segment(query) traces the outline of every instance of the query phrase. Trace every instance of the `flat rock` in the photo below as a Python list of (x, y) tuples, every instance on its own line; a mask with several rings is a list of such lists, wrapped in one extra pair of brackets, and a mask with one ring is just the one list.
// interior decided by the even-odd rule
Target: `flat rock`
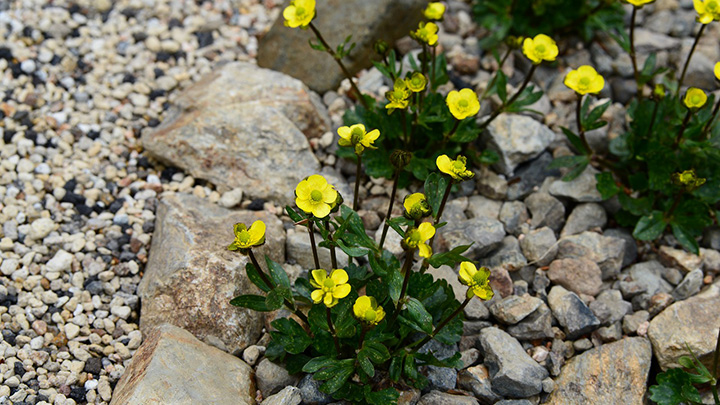
[(255, 404), (255, 388), (252, 377), (253, 369), (241, 360), (216, 348), (207, 345), (201, 342), (190, 333), (180, 328), (166, 324), (158, 327), (145, 337), (144, 341), (133, 357), (114, 390), (111, 404), (190, 403), (222, 403), (231, 397), (236, 404)]
[(554, 259), (557, 253), (556, 236), (552, 229), (548, 227), (543, 227), (538, 229), (532, 230), (526, 234), (520, 241), (520, 246), (524, 255), (527, 259), (539, 266), (545, 266), (551, 263)]
[(547, 275), (550, 280), (557, 284), (561, 285), (567, 289), (578, 294), (584, 294), (594, 296), (598, 294), (602, 286), (602, 272), (596, 263), (584, 258), (568, 258), (556, 260), (550, 263)]
[(547, 226), (555, 231), (559, 231), (562, 227), (565, 221), (565, 209), (562, 203), (556, 198), (545, 192), (535, 192), (527, 197), (524, 201), (527, 208), (531, 214), (531, 227), (535, 229)]
[(720, 323), (720, 282), (716, 282), (697, 295), (671, 305), (651, 320), (647, 335), (652, 343), (654, 353), (663, 371), (673, 367), (679, 367), (678, 358), (689, 355), (686, 347), (686, 343), (695, 355), (710, 369)]
[(499, 214), (502, 206), (502, 202), (490, 199), (481, 195), (475, 195), (468, 198), (468, 204), (467, 211), (470, 215), (471, 218), (480, 217), (485, 217), (493, 219), (498, 219)]
[(514, 200), (521, 199), (532, 193), (534, 188), (540, 186), (547, 177), (561, 177), (561, 172), (557, 169), (553, 169), (547, 168), (553, 159), (549, 152), (543, 152), (536, 158), (526, 162), (518, 166), (515, 171), (514, 176), (517, 180), (508, 185), (507, 196), (508, 200)]
[(587, 231), (577, 235), (573, 235), (561, 238), (559, 242), (558, 249), (557, 259), (572, 258), (585, 258), (596, 263), (602, 271), (602, 279), (606, 280), (615, 276), (620, 272), (624, 255), (625, 242), (621, 239), (592, 232)]
[(479, 260), (480, 265), (485, 266), (490, 268), (503, 266), (511, 270), (519, 270), (527, 265), (527, 261), (522, 252), (517, 238), (511, 235), (504, 237), (499, 247), (488, 256)]
[(499, 161), (494, 164), (494, 168), (507, 175), (512, 175), (518, 165), (539, 156), (550, 144), (555, 138), (553, 131), (543, 124), (527, 116), (512, 114), (500, 114), (494, 121), (490, 123), (483, 137), (483, 141), (489, 149), (494, 150), (500, 157)]
[[(416, 29), (426, 2), (418, 0), (378, 0), (358, 1), (330, 0), (317, 3), (316, 16), (313, 23), (333, 48), (344, 41), (347, 36), (352, 34), (351, 42), (357, 44), (349, 56), (343, 59), (350, 74), (355, 74), (362, 69), (370, 66), (374, 55), (373, 44), (381, 39), (391, 44), (408, 33), (412, 29)], [(284, 26), (284, 20), (281, 15), (260, 42), (257, 57), (259, 66), (286, 73), (302, 81), (314, 90), (323, 93), (337, 88), (344, 76), (337, 64), (329, 55), (311, 49), (307, 40), (317, 41), (311, 30), (294, 29)]]
[(549, 192), (552, 195), (558, 197), (566, 197), (578, 202), (598, 202), (602, 201), (602, 197), (596, 187), (597, 183), (595, 176), (599, 172), (589, 165), (578, 177), (570, 181), (556, 180), (550, 185)]
[(519, 201), (508, 201), (503, 203), (497, 217), (505, 226), (506, 231), (510, 234), (519, 235), (523, 230), (523, 228), (527, 228), (527, 221), (529, 217), (527, 208), (523, 202)]
[(512, 325), (518, 323), (536, 310), (543, 303), (541, 299), (527, 295), (520, 296), (514, 295), (498, 301), (493, 301), (493, 303), (490, 307), (490, 311), (495, 318), (506, 324)]
[(462, 389), (471, 392), (484, 403), (494, 404), (503, 398), (493, 390), (489, 372), (486, 366), (481, 364), (461, 371), (458, 375), (458, 386)]
[(542, 391), (542, 380), (548, 376), (548, 372), (527, 354), (517, 340), (505, 332), (495, 327), (489, 327), (482, 330), (480, 334), (480, 341), (485, 357), (485, 362), (491, 377), (493, 390), (503, 396), (508, 396), (516, 398), (523, 398), (538, 394)]
[(569, 291), (559, 285), (553, 287), (548, 295), (548, 303), (554, 316), (563, 327), (568, 339), (575, 339), (600, 327), (600, 321), (575, 293)]
[(522, 340), (531, 340), (552, 338), (554, 335), (552, 328), (552, 323), (553, 319), (551, 309), (544, 303), (542, 303), (535, 311), (518, 323), (507, 327), (507, 332), (517, 339)]
[(667, 246), (661, 246), (659, 250), (661, 262), (667, 266), (677, 267), (686, 272), (689, 272), (700, 267), (703, 261), (700, 256), (684, 251), (686, 250), (672, 248)]
[(276, 201), (282, 204), (292, 204), (293, 190), (300, 180), (319, 171), (320, 165), (310, 149), (306, 136), (318, 136), (328, 130), (324, 115), (316, 106), (308, 90), (301, 82), (276, 72), (258, 68), (250, 63), (228, 63), (208, 75), (179, 95), (160, 126), (143, 133), (142, 142), (145, 149), (154, 157), (184, 170), (197, 178), (205, 179), (226, 190), (240, 188), (250, 197)]
[(646, 338), (625, 338), (617, 342), (603, 345), (574, 357), (563, 367), (559, 377), (555, 381), (556, 387), (548, 399), (548, 404), (638, 404), (643, 403), (651, 363), (652, 353), (651, 347)]
[(482, 217), (474, 218), (458, 223), (449, 223), (438, 230), (438, 245), (441, 247), (439, 251), (449, 250), (458, 246), (463, 245), (474, 244), (463, 254), (469, 258), (475, 260), (487, 254), (500, 246), (505, 235), (505, 230), (502, 223), (495, 219)]
[(434, 390), (421, 397), (417, 405), (480, 405), (477, 399), (470, 396), (458, 395), (454, 395)]
[(602, 228), (607, 222), (607, 215), (604, 208), (600, 205), (595, 203), (578, 204), (570, 214), (564, 227), (561, 233), (561, 237), (580, 233), (595, 228)]
[(142, 305), (141, 328), (144, 334), (161, 323), (171, 323), (187, 330), (203, 341), (233, 353), (238, 352), (257, 341), (263, 328), (263, 316), (258, 312), (233, 306), (228, 302), (237, 295), (260, 292), (246, 277), (245, 265), (248, 261), (248, 257), (225, 249), (234, 239), (232, 225), (238, 221), (249, 225), (257, 219), (266, 223), (266, 244), (254, 251), (260, 262), (266, 253), (276, 262), (283, 263), (285, 256), (285, 232), (279, 219), (262, 211), (233, 211), (217, 206), (195, 196), (183, 194), (165, 196), (158, 205), (156, 223), (148, 262), (138, 292)]

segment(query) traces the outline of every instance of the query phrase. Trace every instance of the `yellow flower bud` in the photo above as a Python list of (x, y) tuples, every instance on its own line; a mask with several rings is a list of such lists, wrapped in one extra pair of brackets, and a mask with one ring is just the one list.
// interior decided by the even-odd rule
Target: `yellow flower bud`
[(306, 213), (310, 213), (317, 218), (323, 218), (330, 214), (331, 210), (337, 199), (338, 194), (332, 185), (330, 185), (324, 177), (320, 175), (311, 175), (299, 183), (295, 190), (296, 198), (295, 202), (298, 207)]
[(263, 221), (257, 220), (248, 229), (244, 223), (236, 223), (233, 228), (235, 239), (232, 244), (228, 245), (228, 250), (234, 251), (238, 250), (245, 255), (250, 248), (260, 246), (265, 243), (265, 236), (266, 226)]
[(477, 94), (472, 89), (466, 88), (459, 91), (453, 91), (449, 92), (446, 98), (446, 103), (452, 115), (458, 120), (462, 120), (466, 118), (477, 114), (481, 108)]
[(316, 269), (311, 272), (312, 277), (310, 280), (310, 284), (317, 289), (311, 293), (311, 297), (314, 303), (322, 303), (329, 308), (334, 306), (340, 301), (338, 300), (345, 297), (351, 292), (351, 286), (347, 283), (349, 278), (345, 270), (341, 269), (337, 269), (333, 270), (329, 277), (325, 269)]
[(460, 282), (469, 287), (467, 294), (468, 299), (474, 295), (484, 300), (490, 300), (495, 295), (489, 283), (490, 270), (485, 267), (478, 268), (471, 262), (466, 261), (461, 263), (458, 277)]
[(285, 25), (292, 28), (300, 27), (304, 28), (311, 22), (315, 15), (315, 8), (316, 4), (315, 0), (292, 0), (289, 6), (283, 10), (283, 16), (285, 20)]
[(418, 220), (431, 214), (431, 208), (424, 194), (422, 193), (415, 193), (407, 196), (404, 201), (403, 205), (405, 209), (405, 216), (410, 219)]
[(579, 94), (583, 95), (588, 93), (595, 94), (599, 93), (604, 87), (605, 82), (603, 77), (597, 73), (593, 67), (587, 65), (583, 65), (576, 70), (571, 70), (566, 76), (564, 82), (565, 85)]
[(684, 100), (684, 103), (687, 108), (692, 109), (696, 109), (701, 108), (705, 104), (707, 100), (707, 96), (703, 90), (694, 87), (692, 87), (687, 90)]
[(444, 4), (440, 2), (430, 2), (427, 7), (423, 12), (425, 17), (430, 20), (441, 20), (445, 12), (446, 8)]
[(647, 4), (654, 2), (656, 0), (625, 0), (629, 3), (634, 6), (639, 8)]
[(521, 36), (511, 36), (513, 35), (506, 37), (506, 44), (509, 48), (514, 49), (519, 49), (521, 48), (524, 41), (525, 37)]
[(653, 96), (658, 99), (662, 100), (665, 96), (665, 86), (660, 83), (659, 83), (655, 85), (653, 92)]
[(366, 133), (365, 126), (362, 124), (356, 124), (349, 127), (345, 126), (338, 128), (337, 132), (340, 137), (338, 144), (341, 146), (353, 146), (355, 149), (355, 154), (361, 155), (365, 148), (377, 149), (372, 143), (378, 138), (380, 134), (379, 130), (376, 129)]
[(706, 179), (697, 177), (694, 169), (686, 170), (680, 173), (672, 173), (672, 179), (673, 183), (683, 188), (689, 192), (691, 192), (703, 185), (706, 181)]
[(382, 306), (379, 306), (375, 298), (367, 296), (360, 296), (358, 298), (353, 306), (353, 312), (356, 318), (360, 321), (370, 325), (377, 325), (385, 316), (385, 312)]
[(437, 43), (438, 37), (437, 33), (438, 31), (438, 27), (435, 23), (429, 22), (427, 23), (423, 22), (419, 22), (419, 28), (415, 31), (411, 31), (410, 35), (419, 42), (424, 43), (428, 45), (433, 46)]
[(554, 40), (548, 36), (543, 34), (539, 34), (533, 38), (526, 38), (523, 43), (523, 53), (535, 64), (540, 64), (543, 60), (548, 61), (554, 61), (558, 54), (558, 48)]
[(436, 160), (437, 167), (442, 172), (452, 177), (453, 180), (462, 181), (470, 179), (474, 177), (474, 173), (466, 168), (467, 158), (461, 155), (457, 156), (456, 160), (452, 160), (446, 155), (441, 155)]
[(693, 0), (694, 8), (698, 14), (697, 21), (703, 24), (708, 24), (713, 21), (720, 21), (720, 0)]

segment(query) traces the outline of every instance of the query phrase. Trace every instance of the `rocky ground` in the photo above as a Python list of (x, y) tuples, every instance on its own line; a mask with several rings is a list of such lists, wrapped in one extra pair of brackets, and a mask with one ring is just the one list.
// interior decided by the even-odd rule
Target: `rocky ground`
[[(165, 403), (262, 402), (268, 404), (329, 403), (311, 378), (291, 375), (262, 356), (268, 340), (265, 318), (229, 306), (228, 299), (250, 288), (242, 270), (246, 260), (223, 249), (232, 238), (229, 224), (263, 219), (268, 225), (267, 253), (297, 277), (309, 269), (309, 237), (281, 213), (299, 179), (320, 171), (350, 200), (355, 166), (336, 157), (335, 129), (342, 124), (342, 114), (351, 104), (347, 83), (318, 95), (286, 75), (256, 68), (260, 39), (276, 20), (281, 7), (272, 0), (194, 2), (166, 0), (0, 2), (0, 66), (2, 161), (0, 168), (1, 276), (0, 295), (0, 403), (146, 403), (156, 397)], [(552, 157), (570, 153), (558, 127), (573, 126), (573, 94), (561, 83), (566, 69), (592, 63), (609, 81), (602, 95), (618, 102), (605, 113), (609, 126), (593, 133), (592, 146), (601, 148), (625, 126), (623, 106), (633, 90), (631, 61), (610, 39), (601, 39), (586, 49), (574, 42), (563, 43), (560, 65), (538, 69), (535, 80), (547, 93), (534, 107), (545, 116), (500, 116), (481, 141), (498, 152), (502, 160), (492, 168), (477, 168), (477, 181), (453, 195), (445, 214), (451, 223), (437, 237), (439, 248), (474, 241), (469, 256), (492, 269), (496, 298), (485, 305), (477, 301), (466, 309), (465, 335), (457, 348), (436, 347), (432, 350), (461, 351), (466, 367), (460, 371), (429, 367), (430, 388), (422, 392), (405, 390), (404, 403), (630, 403), (642, 403), (648, 376), (675, 363), (685, 342), (703, 359), (713, 351), (719, 316), (720, 229), (704, 235), (700, 257), (685, 253), (667, 236), (658, 250), (636, 242), (610, 219), (616, 204), (600, 201), (591, 169), (570, 184), (558, 180), (561, 173), (546, 168)], [(685, 60), (696, 26), (691, 1), (660, 0), (642, 10), (636, 41), (642, 57), (654, 51), (660, 63), (676, 66)], [(453, 0), (439, 39), (449, 58), (454, 81), (482, 89), (496, 63), (475, 46), (483, 32), (472, 21), (469, 4)], [(710, 24), (694, 58), (685, 83), (709, 90), (716, 89), (711, 70), (720, 53), (718, 24)], [(362, 184), (364, 225), (374, 233), (380, 226), (390, 192), (387, 180), (375, 179)], [(360, 89), (380, 98), (389, 85), (375, 69), (360, 72)], [(512, 85), (520, 82), (528, 64), (520, 55), (514, 55), (505, 69)], [(432, 270), (463, 292), (452, 267)], [(396, 45), (403, 54), (413, 50), (407, 36)]]

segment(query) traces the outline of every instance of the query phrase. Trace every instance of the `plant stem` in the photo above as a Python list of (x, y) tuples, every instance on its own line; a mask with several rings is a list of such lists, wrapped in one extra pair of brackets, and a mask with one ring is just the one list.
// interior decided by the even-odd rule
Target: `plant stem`
[(678, 97), (686, 74), (689, 63), (699, 41), (699, 40), (703, 33), (707, 25), (703, 23), (696, 36), (693, 44), (684, 65), (677, 87), (675, 96)]
[(311, 218), (308, 223), (308, 230), (312, 249), (315, 267), (317, 269), (321, 269), (315, 241), (314, 232), (314, 223), (312, 218)]
[(427, 44), (423, 43), (422, 46), (422, 56), (421, 67), (421, 71), (423, 75), (426, 75), (427, 71), (427, 63), (428, 59)]
[(357, 348), (360, 349), (361, 349), (367, 332), (369, 329), (365, 324), (362, 324), (362, 328), (361, 333), (359, 340), (359, 342)]
[(529, 84), (530, 80), (533, 75), (539, 64), (533, 64), (525, 79), (517, 91), (507, 102), (502, 104), (498, 109), (494, 111), (492, 115), (484, 122), (480, 125), (479, 132), (481, 132), (508, 106), (510, 106), (519, 96), (527, 86)]
[(385, 219), (381, 238), (379, 246), (380, 250), (382, 251), (387, 234), (389, 227), (389, 221), (391, 216), (398, 185), (400, 170), (396, 168), (393, 178), (393, 186), (390, 198), (390, 201), (387, 213)]
[(637, 92), (638, 100), (642, 99), (643, 96), (642, 91), (642, 87), (640, 83), (640, 75), (638, 70), (634, 42), (634, 34), (636, 19), (637, 11), (637, 7), (633, 5), (633, 9), (631, 17), (630, 30), (629, 34), (630, 50), (629, 54), (630, 54), (634, 75), (635, 80), (637, 88)]
[(402, 123), (402, 126), (405, 144), (406, 147), (409, 147), (410, 139), (408, 132), (406, 118), (406, 112), (404, 108), (403, 110), (401, 110), (402, 115), (401, 119)]
[(329, 219), (325, 217), (324, 223), (327, 231), (329, 235), (330, 248), (331, 260), (332, 269), (338, 269), (337, 263), (336, 250), (336, 245), (334, 239), (334, 232), (331, 232), (330, 223)]
[(446, 188), (442, 198), (441, 203), (439, 207), (437, 216), (436, 216), (434, 225), (437, 225), (439, 223), (449, 196), (452, 188), (453, 182), (454, 181), (450, 180)]
[(715, 105), (712, 113), (710, 118), (703, 129), (702, 133), (702, 137), (705, 138), (705, 134), (708, 134), (708, 138), (710, 137), (708, 133), (709, 133), (710, 130), (715, 119), (718, 114), (718, 110), (720, 110), (720, 97), (718, 101)]
[(398, 302), (388, 322), (388, 326), (392, 325), (398, 316), (403, 304), (403, 300), (405, 296), (407, 289), (411, 272), (411, 267), (413, 262), (415, 249), (414, 248), (410, 248), (405, 251), (406, 256), (405, 261), (401, 270), (404, 275), (404, 278), (399, 297)]
[(355, 189), (354, 194), (353, 206), (353, 210), (355, 211), (359, 210), (359, 188), (361, 180), (362, 174), (362, 158), (361, 154), (356, 154), (357, 158), (356, 175)]
[(367, 109), (369, 108), (367, 103), (362, 94), (355, 83), (352, 76), (347, 69), (338, 54), (336, 54), (312, 22), (311, 21), (308, 25), (329, 54), (330, 54), (337, 63), (348, 80), (349, 80), (352, 87), (362, 105)]
[(660, 102), (656, 99), (652, 114), (646, 137), (649, 138), (652, 132), (652, 131), (655, 121), (659, 107)]
[(679, 204), (681, 200), (684, 193), (684, 190), (680, 190), (676, 196), (671, 207), (665, 215), (664, 217), (667, 219), (671, 219), (672, 216), (675, 210)]
[(689, 122), (692, 115), (692, 110), (688, 108), (688, 111), (682, 123), (680, 130), (677, 135), (674, 143), (673, 148), (677, 148), (681, 140), (685, 130)]
[(436, 62), (436, 58), (437, 44), (434, 46), (432, 46), (432, 54), (431, 75), (430, 89), (431, 91), (435, 89), (436, 85), (435, 84), (436, 67), (435, 69)]
[[(257, 269), (258, 273), (263, 281), (273, 290), (276, 286), (268, 277), (263, 271), (251, 250), (249, 250), (249, 256), (251, 261), (253, 265)], [(302, 321), (309, 326), (309, 322), (306, 316), (296, 307), (285, 298), (284, 302), (287, 307), (294, 312), (295, 315)]]
[[(497, 79), (497, 72), (492, 78), (481, 95), (479, 99), (480, 103), (481, 102), (486, 98), (489, 91), (494, 85)], [(499, 72), (502, 68), (507, 59), (512, 52), (513, 49), (509, 46), (506, 52), (501, 60), (499, 64), (498, 71)]]
[(326, 315), (328, 326), (333, 337), (333, 340), (335, 347), (337, 353), (340, 354), (340, 347), (336, 332), (332, 321), (331, 315), (331, 311), (329, 307), (326, 307)]
[(435, 328), (431, 334), (426, 336), (423, 340), (416, 344), (413, 352), (415, 352), (421, 348), (438, 334), (450, 321), (463, 311), (466, 306), (467, 306), (474, 296), (469, 296), (471, 297), (466, 297), (465, 301), (450, 315), (444, 320), (439, 324)]
[(586, 138), (585, 132), (582, 123), (581, 113), (582, 103), (582, 95), (578, 93), (577, 94), (578, 97), (576, 107), (576, 115), (577, 125), (580, 137), (584, 147), (586, 148), (586, 152), (587, 156), (592, 156), (593, 152)]

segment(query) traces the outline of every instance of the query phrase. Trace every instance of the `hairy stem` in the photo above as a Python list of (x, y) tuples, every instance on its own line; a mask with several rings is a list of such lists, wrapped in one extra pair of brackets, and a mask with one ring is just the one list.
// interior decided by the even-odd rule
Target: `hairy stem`
[(313, 256), (315, 267), (317, 269), (321, 269), (315, 241), (314, 232), (314, 223), (312, 219), (308, 221), (308, 229)]
[(400, 170), (396, 168), (393, 178), (393, 186), (390, 198), (390, 201), (387, 213), (385, 219), (381, 238), (379, 246), (380, 250), (382, 251), (387, 234), (389, 227), (389, 221), (391, 216), (398, 185)]
[(362, 157), (360, 154), (356, 154), (357, 158), (356, 175), (355, 189), (354, 193), (353, 206), (353, 210), (355, 211), (359, 210), (359, 188), (361, 180), (362, 174)]
[(678, 84), (675, 96), (678, 97), (689, 65), (690, 61), (700, 39), (707, 25), (708, 24), (702, 24), (696, 36), (693, 44), (684, 65)]

